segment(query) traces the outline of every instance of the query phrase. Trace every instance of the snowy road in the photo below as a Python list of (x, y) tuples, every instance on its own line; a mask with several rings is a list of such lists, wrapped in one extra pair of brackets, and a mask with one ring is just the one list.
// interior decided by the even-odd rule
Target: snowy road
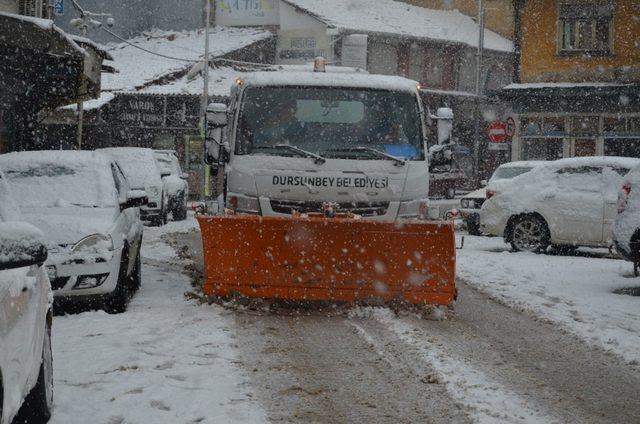
[[(54, 336), (56, 399), (55, 423), (228, 422), (418, 422), (441, 423), (636, 422), (640, 370), (625, 360), (624, 355), (586, 339), (573, 329), (538, 312), (533, 303), (529, 308), (508, 285), (496, 284), (497, 293), (491, 290), (490, 281), (505, 282), (504, 275), (485, 269), (487, 263), (497, 270), (500, 257), (506, 255), (492, 239), (471, 239), (468, 251), (460, 254), (460, 272), (471, 284), (460, 283), (460, 297), (453, 315), (443, 321), (429, 321), (410, 315), (396, 316), (386, 308), (358, 308), (345, 315), (328, 316), (315, 311), (300, 315), (228, 310), (218, 306), (199, 306), (183, 297), (190, 281), (174, 251), (159, 238), (164, 232), (189, 230), (194, 224), (171, 224), (162, 230), (148, 229), (145, 238), (144, 283), (127, 313), (116, 317), (96, 312), (56, 318)], [(546, 261), (584, 269), (594, 259), (515, 255), (529, 279)], [(191, 232), (173, 236), (181, 251), (191, 252), (199, 263), (199, 233)], [(623, 266), (624, 262), (599, 259), (603, 263), (589, 272), (600, 269), (603, 276), (614, 266)], [(523, 280), (516, 269), (510, 269), (514, 285)]]

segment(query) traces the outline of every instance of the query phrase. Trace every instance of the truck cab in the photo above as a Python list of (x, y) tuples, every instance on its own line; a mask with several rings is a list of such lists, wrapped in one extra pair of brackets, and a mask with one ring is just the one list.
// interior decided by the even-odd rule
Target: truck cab
[(209, 164), (218, 170), (218, 205), (239, 213), (269, 216), (288, 216), (295, 212), (303, 213), (322, 212), (325, 205), (330, 202), (338, 211), (350, 212), (368, 219), (383, 220), (425, 217), (427, 213), (429, 173), (426, 148), (425, 113), (419, 94), (417, 82), (397, 76), (370, 75), (365, 72), (323, 66), (324, 71), (306, 70), (254, 72), (238, 79), (232, 87), (230, 105), (211, 104), (207, 111), (207, 125), (206, 155)]

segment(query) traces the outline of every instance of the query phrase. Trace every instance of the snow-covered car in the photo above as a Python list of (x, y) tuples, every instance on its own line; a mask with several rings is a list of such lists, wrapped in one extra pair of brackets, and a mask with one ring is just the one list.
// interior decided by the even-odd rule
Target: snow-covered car
[(97, 305), (115, 313), (124, 311), (129, 297), (140, 285), (140, 251), (143, 229), (138, 208), (147, 201), (146, 195), (143, 191), (130, 190), (127, 180), (115, 161), (101, 153), (85, 151), (37, 151), (33, 152), (17, 152), (0, 155), (0, 166), (4, 171), (25, 221), (41, 229), (48, 242), (49, 254), (47, 269), (55, 297), (58, 301)]
[(174, 220), (179, 221), (186, 219), (187, 215), (187, 208), (186, 204), (188, 193), (188, 174), (183, 173), (176, 153), (172, 150), (156, 150), (154, 153), (163, 175), (166, 175), (162, 178), (168, 197), (168, 208), (171, 213)]
[(0, 171), (0, 424), (18, 423), (37, 423), (46, 422), (51, 414), (53, 402), (53, 387), (51, 337), (52, 312), (50, 299), (51, 290), (44, 264), (48, 254), (42, 232), (33, 226), (21, 221), (20, 213), (11, 196), (4, 176)]
[(512, 179), (497, 192), (487, 198), (480, 211), (481, 231), (491, 235), (501, 236), (517, 251), (543, 251), (551, 245), (561, 248), (574, 248), (578, 246), (607, 247), (611, 239), (613, 221), (616, 215), (617, 191), (629, 170), (640, 164), (640, 159), (617, 157), (578, 157), (550, 162)]
[(637, 277), (640, 273), (640, 166), (634, 168), (626, 175), (623, 183), (618, 193), (617, 209), (618, 213), (613, 226), (613, 241), (617, 251), (626, 259), (634, 263), (634, 272)]
[(142, 190), (146, 191), (148, 199), (148, 204), (140, 208), (142, 220), (149, 221), (158, 226), (166, 223), (169, 210), (168, 207), (168, 196), (162, 178), (171, 174), (162, 172), (152, 149), (147, 148), (127, 147), (98, 149), (97, 151), (110, 155), (119, 165), (130, 184), (132, 190)]
[(545, 161), (517, 161), (500, 165), (494, 172), (488, 182), (484, 184), (486, 186), (469, 193), (460, 199), (460, 214), (465, 224), (470, 235), (480, 235), (480, 218), (479, 211), (487, 196), (487, 189), (492, 194), (500, 190), (504, 183), (513, 178), (526, 172), (530, 171), (533, 167), (548, 163)]

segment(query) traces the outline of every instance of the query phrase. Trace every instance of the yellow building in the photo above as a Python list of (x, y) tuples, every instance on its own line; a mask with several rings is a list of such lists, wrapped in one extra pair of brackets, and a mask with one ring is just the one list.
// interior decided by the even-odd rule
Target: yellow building
[[(513, 39), (514, 31), (514, 27), (513, 0), (485, 0), (485, 23), (487, 28), (509, 39)], [(403, 0), (408, 3), (427, 8), (443, 10), (451, 10), (456, 9), (465, 14), (475, 18), (478, 14), (478, 0)]]
[(511, 101), (517, 130), (512, 145), (512, 160), (551, 159), (576, 156), (607, 155), (640, 157), (640, 0), (515, 0), (515, 43), (519, 58), (517, 76), (520, 80), (502, 90), (502, 97)]

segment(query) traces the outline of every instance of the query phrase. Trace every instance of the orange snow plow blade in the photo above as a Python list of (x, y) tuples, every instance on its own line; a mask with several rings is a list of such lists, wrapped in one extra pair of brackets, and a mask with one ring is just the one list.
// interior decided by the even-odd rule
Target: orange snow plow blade
[(252, 298), (275, 299), (298, 301), (306, 300), (348, 302), (373, 300), (387, 302), (397, 298), (412, 304), (449, 305), (456, 299), (455, 276), (455, 240), (453, 224), (417, 221), (397, 222), (386, 222), (347, 218), (301, 217), (265, 217), (246, 215), (198, 216), (203, 242), (205, 272), (204, 295), (226, 297), (236, 294)]

